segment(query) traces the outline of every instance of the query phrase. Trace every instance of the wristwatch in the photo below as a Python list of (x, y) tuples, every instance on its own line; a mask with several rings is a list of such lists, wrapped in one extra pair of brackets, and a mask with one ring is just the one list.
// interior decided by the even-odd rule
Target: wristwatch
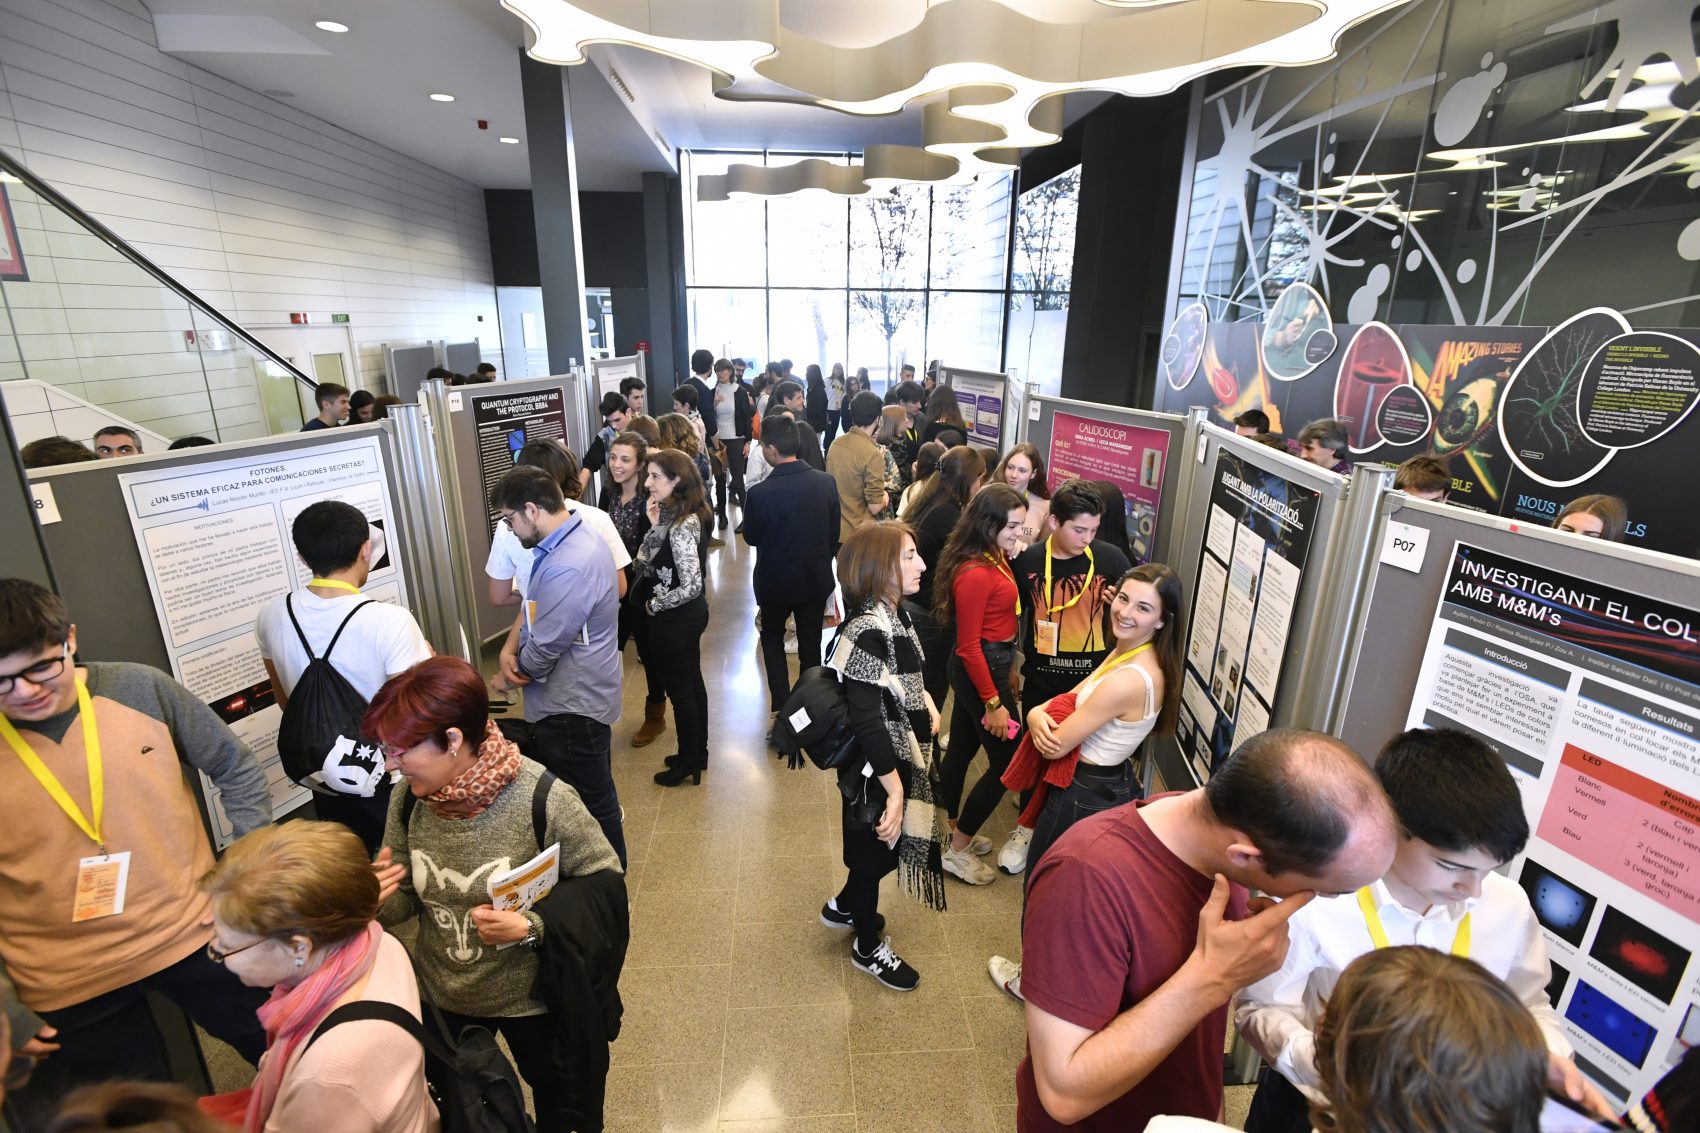
[(996, 695), (984, 701), (984, 710), (988, 713), (998, 710), (1002, 707), (1001, 696)]
[(529, 925), (527, 934), (521, 943), (526, 947), (534, 949), (539, 945), (541, 938), (539, 931), (535, 925)]

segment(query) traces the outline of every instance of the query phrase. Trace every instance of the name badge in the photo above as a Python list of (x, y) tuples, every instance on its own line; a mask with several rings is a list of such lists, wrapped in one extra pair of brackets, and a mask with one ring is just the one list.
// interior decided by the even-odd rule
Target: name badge
[(1059, 637), (1059, 622), (1035, 618), (1034, 627), (1034, 642), (1036, 651), (1042, 656), (1057, 657)]
[(74, 923), (120, 914), (124, 911), (131, 852), (117, 853), (80, 859), (79, 863), (72, 919)]

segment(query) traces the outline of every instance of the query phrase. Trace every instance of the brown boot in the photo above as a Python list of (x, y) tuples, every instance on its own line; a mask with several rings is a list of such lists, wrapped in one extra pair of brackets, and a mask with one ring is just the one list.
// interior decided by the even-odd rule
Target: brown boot
[(646, 746), (652, 742), (665, 730), (666, 724), (665, 720), (666, 700), (645, 703), (645, 721), (633, 736), (631, 741), (634, 747)]

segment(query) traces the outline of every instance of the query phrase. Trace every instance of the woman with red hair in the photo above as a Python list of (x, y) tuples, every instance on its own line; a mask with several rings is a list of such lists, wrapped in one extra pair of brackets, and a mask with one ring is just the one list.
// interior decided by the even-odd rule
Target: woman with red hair
[(459, 658), (440, 656), (422, 662), (389, 680), (369, 703), (362, 732), (383, 744), (387, 767), (404, 775), (408, 790), (394, 792), (382, 849), (374, 865), (380, 884), (379, 922), (390, 927), (417, 916), (419, 936), (414, 950), (426, 998), (442, 1010), (453, 1032), (475, 1024), (505, 1036), (518, 1070), (531, 1087), (540, 1128), (572, 1128), (568, 1078), (554, 1053), (565, 1025), (532, 996), (544, 923), (535, 913), (495, 910), (488, 897), (487, 876), (530, 861), (547, 845), (559, 843), (562, 878), (621, 869), (614, 850), (572, 787), (557, 779), (547, 790), (544, 842), (539, 846), (533, 820), (533, 799), (545, 769), (523, 756), (490, 719), (485, 685), (476, 671)]

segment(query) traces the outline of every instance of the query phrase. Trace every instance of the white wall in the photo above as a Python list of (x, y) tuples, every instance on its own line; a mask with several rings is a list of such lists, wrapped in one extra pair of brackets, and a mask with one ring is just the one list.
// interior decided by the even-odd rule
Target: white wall
[[(361, 385), (382, 387), (382, 343), (482, 339), (486, 359), (502, 363), (483, 197), (478, 188), (156, 50), (151, 19), (141, 0), (0, 0), (0, 145), (224, 313), (242, 324), (285, 324), (296, 310), (328, 325), (331, 313), (348, 313), (360, 357)], [(0, 343), (0, 376), (41, 378), (168, 435), (206, 431), (209, 400), (201, 364), (212, 377), (211, 407), (223, 432), (244, 433), (258, 420), (249, 361), (237, 351), (222, 359), (195, 354), (183, 341), (189, 314), (127, 264), (112, 263), (90, 239), (54, 232), (51, 217), (35, 222), (28, 205), (15, 209), (31, 281), (3, 286), (18, 332), (18, 344)]]

